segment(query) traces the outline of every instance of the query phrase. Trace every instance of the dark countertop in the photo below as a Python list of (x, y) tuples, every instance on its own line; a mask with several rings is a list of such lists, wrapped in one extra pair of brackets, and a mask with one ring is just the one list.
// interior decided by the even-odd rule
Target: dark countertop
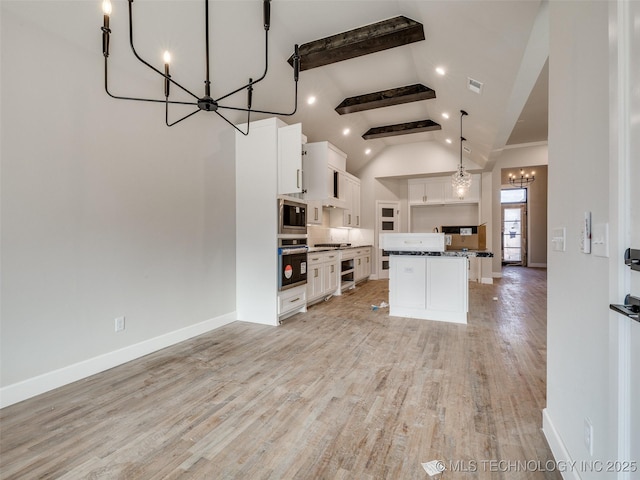
[(329, 247), (325, 246), (319, 247), (309, 247), (308, 252), (312, 253), (317, 252), (339, 250), (355, 249), (362, 248), (370, 248), (373, 246), (368, 244), (362, 245), (354, 245), (334, 247)]
[(471, 257), (490, 258), (494, 256), (492, 252), (486, 251), (477, 251), (473, 250), (465, 251), (454, 251), (450, 250), (442, 252), (426, 251), (389, 251), (388, 254), (391, 255), (400, 255), (423, 256), (434, 256), (457, 257)]

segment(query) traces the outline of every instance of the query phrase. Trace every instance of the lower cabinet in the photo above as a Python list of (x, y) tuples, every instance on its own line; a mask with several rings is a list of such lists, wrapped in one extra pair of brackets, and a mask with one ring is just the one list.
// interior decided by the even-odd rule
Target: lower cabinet
[(304, 284), (290, 289), (284, 290), (278, 293), (278, 316), (280, 321), (287, 317), (297, 313), (306, 311), (307, 299), (307, 288)]
[(364, 248), (362, 249), (358, 249), (356, 254), (355, 261), (355, 279), (356, 283), (369, 277), (371, 273), (371, 248)]
[(340, 283), (339, 294), (355, 286), (355, 284), (367, 279), (371, 275), (372, 247), (358, 247), (348, 249), (340, 250)]
[(467, 323), (468, 301), (468, 263), (466, 257), (438, 257), (391, 255), (390, 260), (389, 297), (390, 315), (395, 316), (444, 321), (459, 323)]
[(371, 275), (372, 257), (372, 247), (361, 247), (309, 253), (307, 259), (307, 303), (311, 304), (323, 299), (330, 295), (339, 295), (343, 292), (355, 286), (355, 284), (365, 280)]
[(317, 252), (309, 253), (307, 257), (307, 284), (306, 288), (307, 298), (307, 303), (313, 303), (326, 297), (335, 294), (338, 289), (339, 251), (327, 251), (325, 252)]

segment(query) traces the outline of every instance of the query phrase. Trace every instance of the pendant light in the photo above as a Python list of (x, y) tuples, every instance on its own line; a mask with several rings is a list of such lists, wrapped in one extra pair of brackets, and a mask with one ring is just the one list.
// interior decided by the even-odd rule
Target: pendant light
[(462, 155), (463, 148), (461, 143), (467, 140), (462, 135), (462, 121), (463, 117), (469, 115), (465, 110), (460, 110), (461, 115), (460, 118), (460, 163), (457, 171), (452, 176), (452, 187), (454, 195), (461, 199), (466, 195), (471, 185), (472, 178), (470, 173), (466, 171), (462, 163), (463, 158)]
[[(106, 93), (113, 98), (119, 99), (161, 103), (165, 103), (165, 124), (170, 127), (202, 111), (214, 112), (241, 133), (248, 136), (251, 113), (259, 113), (273, 115), (291, 116), (296, 113), (298, 100), (298, 80), (300, 68), (300, 58), (297, 43), (294, 47), (293, 62), (295, 91), (293, 111), (285, 113), (252, 109), (252, 97), (254, 86), (265, 78), (268, 70), (268, 35), (270, 27), (270, 0), (263, 0), (263, 12), (265, 36), (265, 63), (264, 72), (261, 77), (255, 80), (251, 78), (243, 85), (215, 99), (211, 95), (211, 88), (209, 58), (209, 0), (204, 0), (205, 38), (205, 63), (206, 71), (204, 95), (200, 96), (193, 93), (175, 80), (169, 72), (170, 52), (164, 52), (164, 71), (157, 69), (139, 55), (135, 49), (133, 39), (132, 0), (128, 0), (129, 36), (129, 43), (134, 56), (144, 65), (163, 78), (164, 92), (164, 99), (130, 97), (112, 94), (109, 90), (108, 83), (108, 70), (109, 44), (111, 31), (109, 22), (112, 9), (110, 0), (104, 0), (102, 4), (104, 17), (102, 29), (102, 38), (104, 62), (104, 84)], [(243, 112), (247, 112), (246, 131), (241, 130), (219, 111), (224, 109)], [(194, 111), (174, 121), (169, 120), (169, 104), (174, 105), (191, 105), (197, 107)], [(247, 93), (247, 104), (246, 108), (223, 105), (220, 102), (245, 89)], [(193, 101), (181, 101), (169, 100), (171, 84), (193, 97)]]

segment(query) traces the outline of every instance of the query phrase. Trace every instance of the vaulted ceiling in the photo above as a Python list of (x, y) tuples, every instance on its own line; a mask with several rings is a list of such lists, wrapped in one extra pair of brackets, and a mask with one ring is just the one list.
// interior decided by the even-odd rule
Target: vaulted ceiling
[[(479, 0), (358, 1), (350, 0), (272, 0), (268, 77), (254, 88), (252, 105), (257, 109), (289, 111), (293, 103), (292, 67), (287, 62), (296, 43), (301, 45), (402, 15), (423, 25), (424, 40), (304, 70), (300, 73), (298, 110), (295, 115), (281, 117), (288, 123), (301, 122), (309, 141), (329, 140), (348, 154), (347, 169), (355, 173), (385, 148), (407, 142), (438, 142), (455, 152), (459, 151), (461, 108), (469, 113), (464, 122), (465, 144), (471, 151), (467, 156), (481, 168), (487, 167), (507, 144), (546, 141), (546, 61), (548, 52), (546, 2), (538, 0), (499, 1)], [(240, 86), (250, 77), (259, 78), (264, 67), (264, 31), (262, 27), (262, 1), (211, 1), (212, 87), (214, 98)], [(158, 59), (163, 49), (170, 48), (175, 59), (172, 63), (172, 77), (197, 89), (203, 79), (203, 0), (176, 2), (138, 1), (134, 2), (138, 50)], [(335, 110), (346, 98), (420, 84), (435, 92), (435, 98), (418, 99), (402, 104), (340, 114)], [(113, 0), (111, 62), (133, 79), (138, 67), (121, 59), (127, 52), (126, 2)], [(371, 128), (430, 120), (441, 126), (405, 135), (362, 137)], [(245, 115), (235, 111), (221, 110), (234, 124), (246, 121)], [(246, 93), (242, 91), (227, 100), (240, 108), (246, 104)], [(482, 85), (479, 93), (468, 89), (470, 79)], [(114, 80), (114, 88), (129, 89), (132, 85)], [(437, 66), (446, 70), (443, 76), (436, 72)], [(317, 100), (311, 105), (306, 102), (311, 95)], [(148, 82), (160, 83), (149, 75)], [(171, 128), (189, 128), (183, 125)]]

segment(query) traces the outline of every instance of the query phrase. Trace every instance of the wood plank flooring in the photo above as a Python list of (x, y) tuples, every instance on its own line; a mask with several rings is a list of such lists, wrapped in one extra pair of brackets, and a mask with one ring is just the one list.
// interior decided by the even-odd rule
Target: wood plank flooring
[(447, 469), (435, 479), (561, 479), (548, 463), (552, 458), (541, 431), (541, 411), (545, 405), (546, 347), (546, 270), (509, 267), (495, 285), (470, 284), (470, 313), (468, 326), (388, 316), (387, 308), (373, 311), (370, 306), (388, 300), (387, 281), (370, 281), (343, 296), (319, 304), (275, 327), (237, 322), (130, 363), (1, 410), (0, 415), (0, 478), (5, 479), (241, 479), (429, 479), (420, 463), (440, 459)]

